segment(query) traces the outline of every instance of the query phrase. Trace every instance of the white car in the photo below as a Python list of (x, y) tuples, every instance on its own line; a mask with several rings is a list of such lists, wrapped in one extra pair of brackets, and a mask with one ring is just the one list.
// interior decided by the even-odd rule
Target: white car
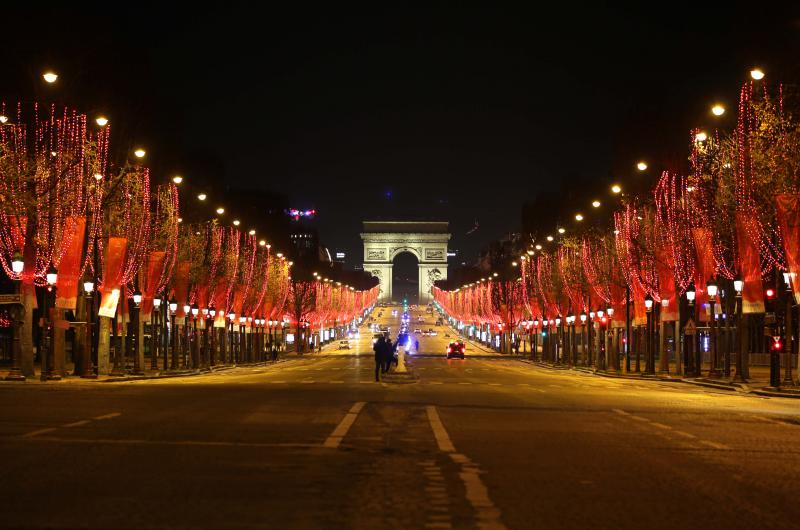
[(341, 340), (340, 339), (338, 348), (339, 350), (344, 349), (350, 349), (350, 344), (349, 340)]

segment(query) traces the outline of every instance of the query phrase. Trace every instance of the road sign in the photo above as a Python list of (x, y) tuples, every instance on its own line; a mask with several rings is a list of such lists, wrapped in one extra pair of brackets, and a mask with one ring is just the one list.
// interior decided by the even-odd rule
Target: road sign
[(697, 328), (695, 323), (693, 319), (689, 319), (684, 327), (684, 334), (688, 336), (692, 336), (696, 334)]
[(22, 303), (22, 296), (19, 294), (2, 294), (0, 297), (0, 304), (18, 304)]

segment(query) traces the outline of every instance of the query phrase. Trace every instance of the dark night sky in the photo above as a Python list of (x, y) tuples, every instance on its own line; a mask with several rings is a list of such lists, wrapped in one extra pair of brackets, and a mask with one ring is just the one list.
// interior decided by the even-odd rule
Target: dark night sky
[[(227, 12), (162, 11), (144, 8), (117, 15), (76, 14), (67, 10), (9, 13), (1, 35), (4, 70), (1, 92), (6, 101), (31, 100), (41, 88), (38, 76), (47, 65), (61, 73), (60, 97), (86, 111), (101, 110), (113, 120), (117, 140), (147, 145), (157, 176), (180, 172), (193, 181), (243, 188), (260, 188), (287, 193), (296, 206), (315, 206), (320, 212), (318, 222), (324, 242), (360, 258), (359, 221), (377, 216), (432, 217), (451, 221), (454, 246), (471, 255), (493, 238), (518, 229), (521, 205), (543, 191), (561, 191), (582, 204), (604, 193), (612, 179), (627, 183), (650, 176), (634, 175), (633, 163), (646, 157), (653, 167), (683, 169), (689, 127), (708, 123), (708, 107), (719, 99), (733, 109), (740, 84), (753, 64), (762, 66), (771, 77), (795, 83), (800, 77), (800, 29), (798, 12), (771, 3), (769, 14), (673, 3), (655, 3), (638, 11), (565, 5), (563, 9), (467, 9), (459, 7), (317, 11), (311, 4), (294, 12), (232, 8)], [(576, 209), (553, 203), (553, 221)], [(481, 228), (465, 236), (476, 219)]]

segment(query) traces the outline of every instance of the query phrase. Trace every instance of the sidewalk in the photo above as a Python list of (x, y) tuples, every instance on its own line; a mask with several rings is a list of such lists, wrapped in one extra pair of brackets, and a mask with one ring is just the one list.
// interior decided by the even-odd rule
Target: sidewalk
[(238, 368), (243, 368), (259, 366), (267, 366), (303, 357), (295, 353), (283, 353), (276, 363), (268, 361), (230, 365), (219, 365), (194, 369), (163, 370), (159, 369), (154, 370), (150, 368), (149, 358), (145, 360), (148, 368), (137, 374), (132, 374), (128, 369), (124, 375), (102, 375), (91, 378), (84, 378), (74, 374), (74, 363), (67, 363), (65, 367), (66, 375), (57, 380), (41, 381), (41, 364), (34, 364), (35, 376), (29, 377), (24, 381), (4, 381), (11, 368), (5, 367), (0, 372), (0, 384), (30, 383), (66, 384), (79, 382), (98, 383), (106, 383), (158, 379), (164, 379), (180, 377), (188, 377), (226, 371)]
[[(800, 398), (800, 386), (795, 385), (776, 388), (770, 387), (770, 367), (758, 366), (750, 367), (750, 376), (746, 383), (736, 382), (733, 377), (729, 378), (722, 376), (712, 378), (707, 375), (709, 367), (707, 362), (703, 368), (701, 377), (686, 376), (681, 374), (676, 374), (676, 367), (674, 363), (670, 363), (669, 372), (658, 372), (658, 364), (654, 375), (648, 375), (635, 371), (635, 360), (632, 359), (630, 372), (624, 371), (624, 359), (622, 363), (622, 371), (616, 372), (598, 370), (594, 367), (557, 365), (527, 359), (523, 361), (549, 368), (580, 371), (603, 377), (684, 383), (736, 392), (753, 394), (773, 397)], [(797, 381), (797, 372), (793, 373), (795, 384)], [(732, 376), (735, 375), (735, 368), (732, 368)], [(640, 367), (644, 368), (643, 358)], [(782, 370), (781, 381), (785, 375)]]

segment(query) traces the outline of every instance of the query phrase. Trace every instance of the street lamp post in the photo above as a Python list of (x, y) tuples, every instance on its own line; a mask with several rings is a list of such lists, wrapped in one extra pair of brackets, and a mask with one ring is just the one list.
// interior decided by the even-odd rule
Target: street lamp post
[(744, 282), (738, 278), (734, 280), (735, 300), (736, 325), (738, 338), (739, 350), (736, 356), (736, 369), (735, 380), (739, 382), (747, 382), (744, 359), (745, 359), (747, 345), (746, 342), (745, 319), (743, 311), (743, 303), (742, 294)]
[(153, 299), (153, 311), (151, 319), (151, 369), (154, 371), (158, 369), (158, 362), (160, 355), (161, 347), (160, 340), (161, 342), (160, 314), (161, 298), (157, 294)]
[(594, 354), (594, 321), (596, 314), (595, 310), (590, 309), (589, 314), (587, 330), (588, 338), (587, 342), (588, 350), (588, 365), (591, 366), (596, 363), (596, 359), (593, 354)]
[(23, 381), (26, 379), (21, 369), (21, 355), (20, 338), (25, 308), (21, 301), (21, 283), (24, 266), (23, 256), (17, 251), (12, 258), (12, 270), (15, 274), (14, 283), (15, 293), (19, 301), (11, 305), (10, 314), (12, 321), (12, 330), (13, 334), (12, 343), (12, 366), (11, 370), (4, 380), (13, 381)]
[(609, 339), (611, 343), (607, 357), (609, 360), (609, 369), (616, 371), (618, 371), (619, 358), (618, 357), (618, 349), (616, 340), (618, 337), (618, 333), (615, 334), (612, 327), (612, 319), (614, 312), (614, 307), (609, 306), (606, 311), (607, 320), (608, 320)]
[(784, 384), (790, 387), (794, 385), (792, 369), (793, 337), (793, 332), (792, 309), (793, 304), (792, 273), (784, 271), (783, 276), (786, 288), (785, 323), (785, 367)]
[(41, 376), (41, 381), (54, 380), (60, 380), (62, 377), (54, 372), (54, 361), (53, 338), (54, 329), (52, 319), (52, 314), (51, 297), (54, 305), (55, 292), (57, 280), (57, 270), (51, 265), (46, 275), (47, 287), (44, 299), (45, 303), (44, 312), (44, 347), (41, 356), (42, 367)]
[(228, 315), (228, 323), (229, 345), (229, 355), (231, 364), (236, 364), (236, 357), (234, 347), (234, 337), (233, 332), (234, 326), (233, 322), (235, 317), (235, 313), (231, 311)]
[(182, 368), (186, 369), (189, 365), (191, 343), (191, 339), (190, 335), (191, 331), (190, 324), (191, 307), (187, 302), (183, 306), (184, 317), (183, 344), (181, 349), (182, 355)]
[(209, 317), (208, 324), (210, 336), (210, 363), (212, 366), (216, 365), (217, 358), (216, 339), (216, 330), (214, 327), (214, 319), (216, 315), (216, 310), (212, 304), (208, 310)]
[(142, 294), (137, 288), (133, 294), (133, 303), (131, 323), (133, 328), (133, 339), (132, 350), (134, 354), (134, 362), (133, 375), (142, 375), (142, 370), (141, 361), (139, 353), (139, 347), (141, 338), (139, 332), (140, 305), (142, 300)]
[[(652, 346), (652, 338), (651, 334), (652, 320), (653, 300), (649, 293), (645, 296), (646, 318), (646, 328), (645, 339), (646, 349), (645, 353), (646, 357), (646, 361), (645, 374), (654, 376), (655, 372), (654, 354)], [(637, 356), (637, 372), (639, 367), (638, 364), (638, 353)]]
[(587, 341), (586, 337), (587, 333), (587, 328), (586, 324), (587, 320), (587, 315), (584, 309), (581, 314), (580, 318), (582, 326), (581, 340), (582, 344), (581, 347), (584, 367), (587, 363), (587, 358), (586, 354), (587, 350)]
[(719, 361), (718, 357), (717, 336), (717, 322), (715, 308), (716, 298), (718, 291), (718, 286), (712, 277), (707, 283), (707, 293), (709, 298), (711, 335), (710, 333), (711, 345), (711, 361), (708, 373), (709, 377), (719, 377), (721, 374), (718, 367)]
[(192, 326), (190, 346), (191, 350), (192, 366), (195, 369), (199, 369), (201, 365), (200, 360), (199, 344), (198, 325), (198, 319), (199, 309), (198, 305), (195, 303), (190, 306), (190, 308), (192, 319)]
[(169, 303), (169, 307), (171, 319), (170, 336), (171, 348), (172, 352), (171, 359), (171, 369), (175, 370), (178, 369), (178, 364), (179, 360), (178, 353), (178, 334), (176, 328), (176, 313), (178, 304), (174, 296)]
[(85, 328), (83, 349), (82, 360), (81, 377), (93, 379), (97, 377), (92, 361), (93, 339), (93, 294), (95, 283), (90, 278), (83, 282), (83, 286), (85, 297)]
[[(702, 350), (697, 343), (695, 339), (695, 331), (693, 330), (690, 334), (685, 332), (687, 346), (686, 350), (687, 354), (687, 360), (691, 360), (694, 365), (692, 372), (696, 377), (700, 377), (702, 373)], [(691, 322), (696, 316), (695, 302), (696, 296), (696, 290), (693, 283), (686, 289), (686, 295), (689, 307), (689, 317)], [(689, 364), (687, 361), (687, 374)], [(692, 351), (695, 354), (692, 356)]]

